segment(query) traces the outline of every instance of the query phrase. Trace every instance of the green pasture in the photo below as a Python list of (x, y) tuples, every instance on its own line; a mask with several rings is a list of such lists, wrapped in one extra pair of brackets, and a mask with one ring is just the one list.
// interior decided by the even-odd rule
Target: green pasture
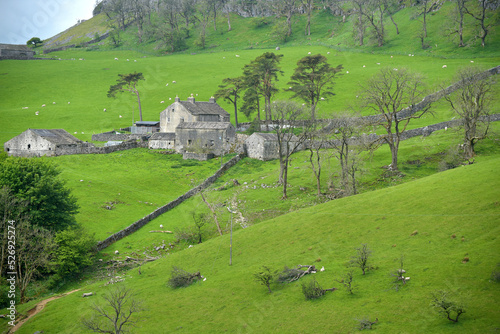
[[(140, 321), (134, 333), (204, 332), (208, 333), (231, 332), (316, 332), (347, 333), (356, 332), (357, 320), (366, 317), (380, 321), (373, 328), (386, 333), (454, 333), (458, 332), (479, 333), (494, 331), (499, 325), (499, 285), (490, 279), (492, 272), (500, 261), (498, 254), (499, 215), (498, 206), (499, 187), (497, 175), (500, 159), (494, 159), (440, 173), (408, 183), (303, 209), (236, 232), (233, 236), (233, 266), (228, 265), (229, 235), (212, 239), (202, 244), (142, 266), (141, 275), (135, 270), (116, 274), (126, 278), (121, 284), (133, 289), (146, 310), (139, 315)], [(95, 302), (102, 303), (102, 295), (114, 287), (105, 280), (88, 285), (82, 283), (80, 291), (49, 303), (44, 310), (21, 328), (18, 333), (31, 333), (39, 329), (49, 333), (85, 333), (78, 320), (90, 316), (90, 305)], [(298, 264), (315, 264), (318, 268), (325, 267), (325, 271), (315, 274), (316, 280), (325, 288), (335, 286), (340, 289), (316, 301), (305, 301), (301, 291), (300, 281), (285, 285), (272, 285), (272, 295), (252, 277), (264, 264), (278, 270)], [(354, 273), (354, 295), (348, 295), (335, 280), (348, 270), (346, 265), (362, 243), (366, 243), (373, 252), (371, 258), (374, 269), (363, 276), (358, 268)], [(442, 288), (466, 304), (467, 311), (455, 325), (437, 314), (429, 306), (431, 292)], [(200, 271), (208, 280), (175, 291), (166, 286), (172, 266), (179, 266), (189, 271)], [(409, 283), (399, 291), (392, 289), (390, 273), (399, 268), (399, 260), (402, 254)], [(95, 292), (95, 297), (81, 298), (81, 292)], [(29, 305), (22, 305), (19, 310), (25, 312)], [(308, 281), (313, 277), (304, 277), (301, 281)]]
[[(198, 99), (206, 101), (213, 95), (224, 78), (242, 75), (243, 66), (267, 50), (249, 50), (193, 55), (178, 54), (161, 57), (152, 57), (129, 51), (97, 51), (87, 52), (81, 49), (53, 54), (62, 60), (19, 61), (9, 60), (0, 62), (0, 142), (3, 143), (29, 128), (63, 128), (83, 140), (90, 140), (91, 134), (130, 126), (139, 119), (137, 104), (133, 95), (124, 93), (113, 99), (106, 96), (110, 85), (114, 84), (119, 74), (137, 71), (144, 74), (145, 80), (139, 84), (144, 120), (159, 120), (159, 114), (177, 96), (184, 100), (192, 94)], [(346, 110), (358, 110), (357, 101), (360, 91), (359, 84), (374, 74), (382, 65), (397, 68), (406, 67), (424, 74), (430, 93), (450, 83), (459, 68), (470, 65), (485, 69), (498, 65), (499, 58), (478, 58), (472, 64), (468, 58), (443, 59), (426, 56), (368, 54), (336, 51), (326, 47), (317, 46), (283, 48), (278, 52), (284, 55), (281, 66), (284, 73), (278, 83), (280, 88), (285, 89), (297, 61), (309, 53), (326, 55), (332, 65), (343, 64), (344, 75), (337, 77), (335, 91), (336, 95), (318, 106), (320, 117), (327, 117), (333, 113)], [(436, 116), (417, 121), (411, 126), (420, 126), (450, 119), (449, 105), (437, 103), (435, 107)], [(217, 101), (234, 116), (232, 105), (224, 101)], [(283, 90), (274, 99), (288, 99), (291, 95)], [(239, 121), (248, 121), (243, 114), (238, 114)]]

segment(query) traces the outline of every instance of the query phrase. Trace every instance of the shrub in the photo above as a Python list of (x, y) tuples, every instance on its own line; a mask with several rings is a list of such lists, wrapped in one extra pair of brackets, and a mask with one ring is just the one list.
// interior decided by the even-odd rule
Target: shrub
[(373, 268), (368, 262), (368, 260), (372, 252), (371, 251), (368, 247), (367, 244), (362, 244), (361, 248), (356, 248), (357, 253), (355, 257), (354, 255), (351, 260), (351, 265), (354, 267), (358, 267), (362, 270), (363, 276), (367, 270), (373, 269)]
[(302, 283), (302, 291), (306, 299), (306, 300), (317, 299), (321, 297), (325, 294), (326, 290), (323, 289), (315, 279)]
[(439, 166), (439, 171), (444, 171), (446, 170), (455, 168), (459, 166), (463, 163), (464, 159), (463, 152), (460, 151), (457, 146), (451, 146), (445, 154), (443, 158), (444, 159), (439, 162), (438, 168)]
[(491, 279), (495, 282), (500, 282), (500, 262), (493, 271), (491, 277)]
[(449, 320), (453, 322), (458, 322), (459, 316), (466, 312), (465, 307), (460, 303), (449, 299), (447, 291), (441, 290), (437, 290), (432, 295), (431, 306), (435, 308), (437, 312), (444, 316)]
[(174, 288), (186, 287), (198, 280), (202, 279), (200, 272), (191, 273), (187, 272), (182, 269), (178, 267), (174, 266), (172, 270), (172, 271), (171, 277), (167, 284), (171, 287)]
[(340, 283), (341, 283), (349, 294), (353, 294), (353, 288), (352, 284), (353, 278), (353, 272), (354, 271), (350, 270), (343, 276), (338, 280), (336, 281)]
[(373, 325), (377, 323), (378, 322), (378, 318), (377, 317), (375, 321), (371, 321), (368, 317), (367, 317), (360, 319), (356, 319), (359, 323), (357, 329), (361, 331), (362, 330), (369, 329), (371, 330)]
[(268, 289), (269, 293), (272, 293), (270, 286), (274, 279), (277, 274), (277, 271), (274, 271), (270, 269), (270, 268), (266, 266), (262, 266), (262, 268), (260, 272), (254, 274), (255, 279), (263, 285), (265, 285)]

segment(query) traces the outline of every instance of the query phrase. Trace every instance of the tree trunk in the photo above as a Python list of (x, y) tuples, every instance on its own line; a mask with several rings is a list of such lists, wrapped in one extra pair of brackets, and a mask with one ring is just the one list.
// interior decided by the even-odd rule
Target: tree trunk
[(137, 97), (139, 110), (140, 121), (142, 122), (143, 120), (142, 114), (142, 110), (140, 98), (139, 93), (138, 91), (134, 89)]
[(232, 29), (230, 19), (230, 13), (228, 9), (227, 15), (228, 27), (228, 31), (231, 31)]
[(235, 128), (238, 129), (238, 122), (237, 105), (237, 97), (235, 97), (234, 100), (234, 107), (235, 123)]

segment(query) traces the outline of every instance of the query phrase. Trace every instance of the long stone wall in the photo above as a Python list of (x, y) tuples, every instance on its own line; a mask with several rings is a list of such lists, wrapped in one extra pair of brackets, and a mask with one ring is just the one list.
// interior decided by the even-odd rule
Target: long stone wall
[(149, 135), (141, 134), (123, 134), (117, 133), (114, 131), (108, 131), (110, 132), (106, 132), (92, 135), (92, 141), (125, 141), (133, 139), (136, 140), (145, 140), (148, 136)]
[(131, 234), (147, 224), (152, 220), (181, 204), (181, 203), (205, 189), (212, 184), (226, 171), (233, 166), (244, 157), (244, 154), (240, 154), (230, 160), (219, 169), (216, 173), (209, 177), (202, 183), (196, 187), (190, 190), (176, 199), (159, 208), (151, 213), (135, 222), (126, 228), (97, 243), (97, 250), (100, 251), (117, 241)]
[(147, 141), (141, 141), (139, 142), (134, 140), (122, 143), (118, 145), (101, 147), (95, 147), (93, 144), (85, 143), (81, 145), (70, 145), (66, 146), (62, 145), (58, 146), (55, 152), (55, 156), (67, 155), (84, 154), (108, 154), (113, 152), (127, 150), (137, 148), (147, 148)]

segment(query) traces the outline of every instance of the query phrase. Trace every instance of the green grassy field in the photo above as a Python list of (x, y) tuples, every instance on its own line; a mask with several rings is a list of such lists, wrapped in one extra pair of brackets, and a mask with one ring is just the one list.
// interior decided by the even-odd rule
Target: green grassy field
[[(498, 262), (498, 238), (500, 218), (498, 208), (499, 187), (497, 173), (500, 162), (498, 158), (489, 161), (444, 172), (409, 183), (300, 210), (233, 233), (233, 266), (228, 265), (228, 234), (143, 266), (141, 276), (134, 269), (124, 274), (125, 281), (121, 283), (134, 290), (146, 308), (134, 333), (204, 332), (211, 333), (225, 332), (320, 332), (343, 333), (354, 332), (358, 319), (365, 317), (378, 318), (377, 330), (387, 333), (454, 333), (458, 332), (479, 333), (494, 331), (499, 325), (499, 285), (489, 279)], [(312, 302), (304, 300), (299, 282), (273, 287), (274, 292), (269, 295), (266, 288), (254, 281), (253, 274), (263, 265), (278, 269), (299, 264), (313, 264), (326, 269), (314, 276), (323, 287), (341, 286), (334, 280), (347, 271), (346, 265), (361, 243), (367, 243), (372, 250), (372, 264), (377, 268), (362, 276), (359, 268), (354, 275), (354, 294), (350, 295), (341, 289)], [(81, 291), (51, 302), (43, 311), (20, 329), (18, 333), (31, 333), (39, 329), (49, 333), (81, 333), (79, 319), (88, 315), (91, 302), (101, 302), (103, 294), (113, 288), (101, 282), (83, 286)], [(429, 306), (431, 291), (444, 288), (467, 304), (467, 312), (456, 325), (435, 314)], [(190, 271), (199, 270), (208, 280), (178, 290), (172, 290), (165, 285), (174, 264)], [(405, 270), (412, 280), (400, 291), (392, 290), (390, 273), (397, 268), (401, 254), (405, 257)], [(81, 292), (97, 292), (95, 297), (81, 299)], [(470, 261), (462, 264), (463, 257), (468, 257)]]
[[(478, 154), (473, 165), (437, 174), (443, 155), (462, 141), (457, 131), (439, 131), (426, 138), (413, 138), (400, 144), (400, 170), (407, 176), (397, 179), (383, 178), (383, 166), (390, 163), (390, 151), (384, 146), (366, 157), (360, 177), (362, 195), (328, 202), (315, 196), (315, 184), (306, 151), (294, 155), (289, 177), (289, 200), (281, 200), (281, 188), (277, 185), (278, 161), (264, 162), (244, 158), (204, 193), (215, 207), (226, 233), (231, 219), (226, 207), (235, 205), (250, 227), (243, 230), (235, 216), (234, 266), (227, 266), (228, 235), (213, 238), (190, 249), (181, 242), (170, 255), (145, 266), (139, 277), (136, 269), (118, 274), (127, 277), (124, 284), (132, 288), (147, 307), (136, 333), (203, 332), (353, 332), (359, 317), (380, 318), (375, 328), (386, 333), (417, 333), (488, 332), (499, 328), (499, 285), (488, 280), (499, 260), (498, 225), (500, 124), (493, 124), (490, 138), (477, 145)], [(467, 65), (487, 69), (500, 64), (498, 26), (492, 27), (490, 42), (485, 50), (475, 45), (460, 49), (438, 32), (444, 23), (440, 15), (450, 14), (451, 4), (447, 4), (429, 20), (430, 48), (422, 51), (415, 36), (419, 24), (406, 9), (395, 16), (402, 34), (398, 37), (388, 23), (386, 46), (378, 48), (369, 43), (359, 49), (352, 40), (352, 27), (318, 11), (310, 40), (301, 33), (304, 17), (297, 18), (292, 39), (284, 45), (270, 37), (270, 24), (257, 28), (258, 19), (232, 18), (232, 32), (225, 32), (222, 19), (216, 31), (209, 34), (207, 50), (192, 47), (184, 53), (168, 54), (154, 49), (154, 43), (136, 46), (133, 26), (124, 34), (125, 44), (117, 50), (104, 46), (92, 51), (82, 48), (48, 54), (60, 60), (0, 61), (0, 144), (30, 128), (63, 128), (83, 140), (90, 141), (92, 134), (128, 126), (139, 119), (134, 96), (123, 94), (114, 101), (105, 95), (120, 73), (142, 72), (146, 80), (139, 85), (145, 120), (159, 120), (159, 114), (177, 96), (184, 100), (191, 94), (204, 101), (214, 94), (223, 78), (241, 75), (242, 67), (267, 50), (284, 54), (279, 89), (285, 89), (297, 61), (309, 53), (326, 55), (332, 65), (344, 64), (344, 75), (337, 78), (334, 97), (317, 106), (320, 118), (345, 110), (357, 109), (358, 86), (385, 65), (394, 68), (407, 67), (424, 75), (430, 93), (451, 82), (458, 69)], [(59, 166), (62, 176), (81, 206), (76, 220), (100, 240), (169, 202), (214, 173), (220, 165), (220, 160), (193, 163), (183, 162), (181, 156), (140, 149), (104, 155), (81, 155), (44, 158)], [(299, 283), (274, 288), (272, 296), (252, 278), (262, 264), (281, 269), (284, 265), (313, 264), (327, 269), (315, 277), (325, 288), (340, 285), (333, 280), (348, 270), (345, 265), (361, 243), (367, 243), (373, 251), (374, 270), (364, 277), (357, 271), (353, 297), (339, 290), (313, 302), (305, 301)], [(45, 333), (83, 333), (78, 320), (90, 313), (89, 305), (111, 288), (87, 272), (82, 281), (68, 283), (63, 289), (82, 288), (79, 292), (52, 302), (39, 314), (18, 332), (29, 333), (43, 329)], [(122, 257), (140, 252), (162, 242), (175, 243), (176, 235), (149, 233), (161, 224), (173, 232), (192, 226), (192, 212), (210, 213), (198, 195), (97, 255), (107, 261), (117, 249)], [(468, 311), (457, 325), (435, 315), (429, 307), (431, 290), (447, 289), (467, 301)], [(190, 271), (200, 270), (208, 281), (175, 292), (165, 285), (174, 264)], [(401, 291), (391, 290), (389, 273), (396, 268), (401, 254), (405, 255), (410, 284)], [(444, 101), (433, 104), (434, 113), (409, 124), (413, 128), (452, 119), (453, 115)], [(338, 177), (334, 160), (324, 170), (322, 180), (324, 188), (329, 179)], [(96, 299), (82, 299), (80, 292), (96, 291)], [(35, 305), (35, 300), (18, 307), (22, 314)], [(274, 98), (287, 99), (291, 96), (282, 90)], [(500, 113), (498, 101), (492, 102), (492, 112)], [(232, 115), (232, 105), (218, 101)], [(470, 262), (461, 264), (463, 257), (470, 257)], [(232, 179), (237, 179), (241, 186), (233, 186)], [(111, 202), (114, 210), (103, 208)], [(214, 235), (213, 225), (206, 234)], [(51, 292), (41, 289), (32, 294)], [(249, 120), (238, 115), (240, 122)]]

